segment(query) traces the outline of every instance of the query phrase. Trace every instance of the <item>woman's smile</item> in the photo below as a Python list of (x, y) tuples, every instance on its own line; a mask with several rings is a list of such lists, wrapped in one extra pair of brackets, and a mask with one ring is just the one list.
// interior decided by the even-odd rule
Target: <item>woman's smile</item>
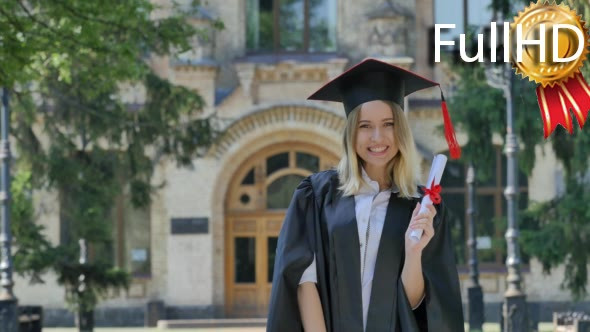
[(380, 145), (382, 146), (378, 146), (370, 147), (368, 149), (370, 154), (374, 156), (384, 156), (389, 148), (389, 146), (384, 146)]

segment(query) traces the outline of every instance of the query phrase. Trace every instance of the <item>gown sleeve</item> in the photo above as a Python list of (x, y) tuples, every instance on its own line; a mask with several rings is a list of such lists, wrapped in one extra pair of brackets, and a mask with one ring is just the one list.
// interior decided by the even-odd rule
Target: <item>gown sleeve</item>
[(297, 289), (303, 273), (310, 265), (314, 258), (313, 241), (314, 237), (313, 233), (316, 213), (316, 205), (310, 178), (308, 177), (302, 181), (295, 191), (289, 206), (280, 232), (276, 252), (271, 294), (267, 324), (267, 331), (298, 332), (303, 331), (297, 298)]
[(434, 220), (435, 235), (424, 250), (423, 253), (422, 263), (425, 282), (425, 288), (426, 298), (420, 306), (415, 314), (425, 314), (428, 327), (428, 331), (435, 331), (448, 332), (463, 331), (464, 327), (459, 280), (455, 262), (449, 224), (446, 218), (446, 209), (441, 202)]

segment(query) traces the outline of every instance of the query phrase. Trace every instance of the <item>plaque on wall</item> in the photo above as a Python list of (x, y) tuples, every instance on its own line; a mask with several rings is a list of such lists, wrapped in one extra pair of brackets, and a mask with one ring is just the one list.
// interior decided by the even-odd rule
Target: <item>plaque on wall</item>
[(171, 234), (208, 234), (209, 230), (209, 220), (205, 217), (199, 218), (171, 218)]
[(147, 261), (147, 249), (143, 248), (137, 248), (131, 250), (131, 260), (135, 262), (143, 262)]

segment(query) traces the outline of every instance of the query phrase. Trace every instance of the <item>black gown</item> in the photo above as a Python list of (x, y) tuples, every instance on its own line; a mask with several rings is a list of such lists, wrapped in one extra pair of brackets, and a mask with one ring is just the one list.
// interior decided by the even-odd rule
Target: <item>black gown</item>
[[(302, 181), (295, 191), (284, 221), (278, 240), (267, 326), (267, 331), (276, 332), (303, 331), (297, 299), (297, 288), (303, 272), (312, 262), (315, 252), (317, 269), (317, 287), (323, 310), (327, 331), (344, 332), (363, 332), (360, 268), (360, 246), (356, 221), (354, 196), (343, 197), (338, 189), (339, 181), (335, 169), (314, 174)], [(425, 283), (425, 299), (416, 310), (412, 310), (405, 294), (401, 280), (401, 273), (404, 261), (404, 235), (418, 199), (399, 198), (397, 193), (392, 193), (388, 205), (377, 256), (365, 331), (423, 331), (458, 332), (464, 330), (461, 298), (457, 271), (453, 255), (449, 226), (445, 220), (445, 210), (442, 204), (438, 205), (434, 223), (435, 235), (422, 253), (422, 264)]]

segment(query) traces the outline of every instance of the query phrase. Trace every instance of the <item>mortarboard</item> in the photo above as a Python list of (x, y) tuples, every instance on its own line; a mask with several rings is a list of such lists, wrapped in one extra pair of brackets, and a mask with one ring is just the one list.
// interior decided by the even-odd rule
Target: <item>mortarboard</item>
[[(369, 58), (359, 63), (326, 84), (307, 98), (311, 100), (342, 102), (347, 116), (356, 107), (366, 102), (376, 100), (385, 100), (394, 102), (403, 108), (405, 96), (420, 90), (436, 86), (440, 88), (440, 84), (404, 69), (375, 59)], [(456, 140), (454, 131), (443, 94), (441, 89), (442, 110), (445, 130), (445, 136), (452, 159), (459, 159), (461, 152), (460, 147)]]

